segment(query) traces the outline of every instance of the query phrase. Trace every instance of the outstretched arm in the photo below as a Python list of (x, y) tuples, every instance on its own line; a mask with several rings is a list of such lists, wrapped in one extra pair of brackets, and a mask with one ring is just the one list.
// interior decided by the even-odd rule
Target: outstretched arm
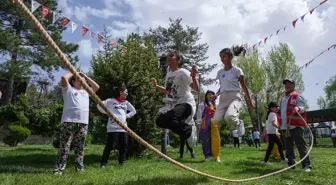
[(64, 74), (61, 78), (61, 84), (63, 88), (67, 88), (68, 86), (69, 80), (73, 75), (73, 74), (69, 72), (70, 73)]
[(152, 83), (155, 88), (160, 92), (166, 94), (167, 92), (167, 90), (163, 87), (158, 85), (156, 79), (152, 79)]

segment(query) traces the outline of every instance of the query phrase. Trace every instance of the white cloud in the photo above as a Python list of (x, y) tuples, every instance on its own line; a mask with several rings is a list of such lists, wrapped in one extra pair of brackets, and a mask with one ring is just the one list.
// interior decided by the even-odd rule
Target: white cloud
[[(108, 28), (114, 37), (125, 37), (127, 32), (135, 31), (137, 25), (141, 25), (141, 29), (148, 29), (149, 27), (166, 26), (169, 21), (169, 17), (174, 18), (183, 17), (183, 23), (190, 26), (199, 27), (199, 31), (203, 33), (201, 42), (207, 42), (209, 46), (209, 50), (207, 54), (209, 58), (207, 62), (212, 63), (220, 63), (218, 53), (222, 48), (232, 46), (233, 44), (246, 43), (253, 45), (273, 33), (273, 37), (260, 47), (260, 52), (265, 56), (271, 47), (281, 42), (287, 43), (295, 54), (298, 65), (302, 65), (317, 55), (323, 50), (336, 43), (334, 31), (336, 28), (336, 1), (329, 0), (319, 8), (315, 10), (313, 14), (308, 13), (305, 17), (304, 23), (299, 19), (296, 24), (296, 28), (293, 28), (292, 21), (308, 11), (323, 0), (303, 0), (299, 1), (285, 0), (238, 0), (234, 1), (212, 0), (173, 0), (169, 1), (163, 0), (104, 0), (105, 9), (97, 10), (82, 6), (77, 11), (85, 10), (83, 15), (78, 15), (79, 19), (86, 19), (88, 15), (106, 18), (117, 12), (124, 16), (126, 20), (132, 20), (132, 22), (118, 21), (109, 22), (110, 26)], [(313, 62), (309, 67), (303, 71), (304, 80), (306, 84), (306, 89), (304, 94), (312, 109), (316, 108), (316, 100), (319, 95), (323, 93), (323, 85), (318, 86), (309, 84), (323, 84), (334, 72), (336, 65), (331, 61), (336, 59), (336, 52), (332, 51), (324, 54)], [(120, 11), (115, 7), (128, 7), (132, 9), (127, 11)], [(276, 31), (284, 26), (287, 26), (285, 31), (280, 31), (278, 36), (275, 35)], [(65, 0), (60, 0), (58, 4), (64, 4)], [(212, 90), (217, 90), (217, 87), (211, 86)], [(214, 77), (215, 71), (210, 75)]]
[(93, 51), (91, 40), (87, 40), (83, 39), (78, 43), (79, 47), (79, 54), (80, 54), (86, 58), (89, 59), (91, 59)]

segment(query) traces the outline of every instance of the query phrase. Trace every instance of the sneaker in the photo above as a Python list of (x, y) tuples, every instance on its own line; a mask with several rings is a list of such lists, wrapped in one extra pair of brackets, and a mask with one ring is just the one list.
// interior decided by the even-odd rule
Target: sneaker
[(244, 122), (243, 121), (239, 121), (238, 128), (238, 133), (239, 137), (240, 137), (244, 136), (245, 132)]
[(205, 162), (208, 162), (210, 159), (211, 158), (205, 158)]
[(216, 162), (220, 163), (221, 161), (219, 157), (216, 159)]
[(192, 147), (196, 146), (197, 142), (197, 129), (195, 125), (192, 125), (192, 132), (190, 136), (187, 140), (188, 143), (191, 148), (194, 148)]
[(281, 160), (282, 163), (287, 164), (288, 164), (288, 159), (286, 158), (283, 160)]
[(195, 158), (195, 153), (194, 151), (191, 155), (191, 158)]
[(79, 168), (76, 168), (76, 172), (79, 173), (83, 173), (85, 170), (83, 168), (77, 169)]
[(307, 172), (311, 172), (312, 170), (310, 166), (306, 166), (305, 168), (304, 166), (304, 171)]
[(263, 162), (264, 165), (271, 165), (271, 163), (267, 162)]
[(61, 176), (62, 175), (62, 171), (61, 171), (57, 169), (56, 168), (53, 172), (53, 174), (57, 176)]
[(107, 167), (105, 166), (107, 165), (104, 164), (100, 165), (101, 170), (102, 169), (105, 169)]

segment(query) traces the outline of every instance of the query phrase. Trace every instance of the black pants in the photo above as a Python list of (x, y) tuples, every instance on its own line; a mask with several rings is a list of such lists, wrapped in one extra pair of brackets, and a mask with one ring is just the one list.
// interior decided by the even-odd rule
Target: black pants
[(102, 165), (106, 165), (108, 161), (110, 153), (112, 150), (116, 145), (118, 142), (118, 147), (119, 157), (118, 161), (120, 165), (126, 162), (126, 153), (128, 141), (128, 137), (126, 132), (109, 132), (107, 138), (107, 142), (105, 146), (101, 162)]
[(272, 151), (272, 150), (275, 143), (278, 147), (278, 150), (281, 158), (282, 160), (286, 159), (284, 158), (283, 149), (283, 145), (278, 135), (274, 134), (268, 134), (268, 144), (269, 142), (265, 157), (264, 162), (267, 162), (268, 161)]
[(184, 146), (186, 145), (188, 150), (192, 156), (193, 152), (193, 150), (189, 145), (187, 141), (186, 143), (186, 139), (180, 138), (180, 152), (179, 150), (180, 154), (180, 158), (183, 158), (184, 150)]
[(191, 114), (192, 109), (190, 105), (185, 103), (186, 104), (180, 104), (176, 105), (173, 109), (163, 114), (160, 114), (156, 121), (157, 126), (161, 128), (164, 128), (169, 129), (180, 136), (181, 138), (186, 139), (190, 137), (192, 132), (192, 126), (187, 124), (184, 122)]
[(285, 154), (286, 158), (288, 158), (288, 153), (287, 155), (288, 152), (286, 150), (287, 146), (286, 145), (285, 134), (286, 136), (286, 130), (279, 130), (280, 134), (280, 138), (282, 143), (283, 143), (283, 151), (284, 149), (286, 153)]
[(256, 148), (260, 147), (260, 139), (254, 139), (255, 146)]
[(237, 137), (233, 137), (234, 142), (234, 146), (235, 148), (237, 144), (239, 149), (240, 145), (239, 138)]
[[(295, 164), (295, 159), (296, 157), (294, 149), (294, 146), (296, 146), (299, 152), (300, 157), (301, 159), (306, 155), (308, 151), (308, 147), (303, 137), (304, 131), (302, 128), (298, 127), (295, 128), (290, 130), (290, 136), (285, 138), (286, 142), (286, 152), (288, 155), (288, 165), (290, 166), (294, 164)], [(310, 156), (309, 156), (302, 161), (302, 167), (311, 167)]]

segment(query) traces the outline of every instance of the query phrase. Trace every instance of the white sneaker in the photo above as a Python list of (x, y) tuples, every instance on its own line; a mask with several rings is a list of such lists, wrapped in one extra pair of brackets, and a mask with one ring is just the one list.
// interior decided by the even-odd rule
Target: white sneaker
[(194, 148), (192, 147), (196, 146), (197, 142), (197, 129), (195, 125), (192, 125), (192, 131), (191, 135), (187, 140), (188, 143), (191, 148)]
[(220, 163), (221, 161), (219, 157), (218, 159), (217, 157), (216, 162)]
[(307, 166), (304, 168), (305, 173), (306, 172), (311, 172), (312, 171), (311, 167)]
[(282, 163), (287, 164), (288, 164), (288, 159), (286, 158), (283, 160), (281, 160)]
[(245, 132), (244, 122), (240, 121), (239, 120), (238, 129), (238, 133), (239, 137), (240, 137), (244, 136)]
[(210, 159), (211, 158), (205, 158), (205, 162), (208, 162)]
[(267, 162), (263, 162), (264, 165), (271, 165), (271, 163)]

